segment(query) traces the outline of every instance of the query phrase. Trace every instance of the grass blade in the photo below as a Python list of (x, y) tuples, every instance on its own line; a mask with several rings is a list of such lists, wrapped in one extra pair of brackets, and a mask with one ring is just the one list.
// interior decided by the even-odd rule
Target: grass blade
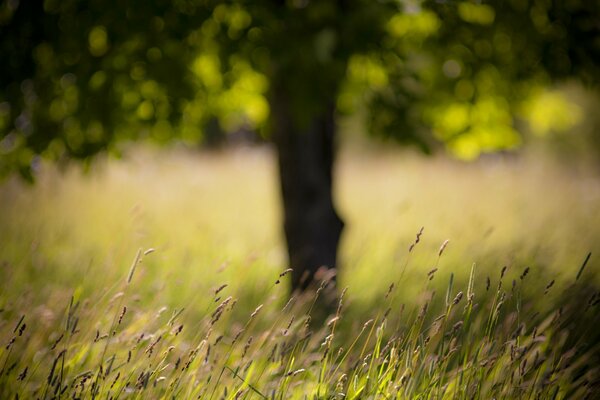
[(576, 277), (576, 281), (579, 279), (590, 258), (592, 253), (590, 252), (589, 252), (586, 257), (585, 260), (579, 270)]

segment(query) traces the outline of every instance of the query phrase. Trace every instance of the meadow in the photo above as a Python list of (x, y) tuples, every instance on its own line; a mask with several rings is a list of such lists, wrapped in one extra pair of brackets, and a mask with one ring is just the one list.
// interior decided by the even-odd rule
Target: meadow
[[(281, 214), (274, 153), (268, 147), (234, 149), (215, 153), (172, 150), (137, 149), (122, 160), (99, 159), (87, 167), (42, 165), (33, 186), (11, 178), (0, 185), (0, 398), (193, 398), (216, 399), (260, 398), (543, 399), (594, 399), (600, 392), (599, 275), (600, 181), (597, 170), (563, 167), (544, 157), (493, 157), (469, 164), (393, 150), (342, 150), (337, 168), (336, 202), (346, 223), (336, 290), (325, 282), (317, 291), (290, 297), (280, 225)], [(322, 316), (318, 308), (322, 297), (336, 298), (332, 315)]]

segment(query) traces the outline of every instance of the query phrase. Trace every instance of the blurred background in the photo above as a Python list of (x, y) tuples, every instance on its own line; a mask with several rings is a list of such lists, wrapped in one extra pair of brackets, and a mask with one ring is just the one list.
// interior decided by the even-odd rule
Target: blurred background
[[(412, 279), (424, 279), (432, 266), (439, 266), (441, 275), (467, 279), (473, 261), (481, 266), (481, 280), (507, 265), (517, 272), (529, 265), (539, 281), (573, 277), (588, 252), (592, 252), (590, 266), (598, 265), (597, 244), (600, 237), (600, 100), (599, 95), (600, 15), (597, 2), (572, 0), (556, 1), (247, 1), (166, 0), (154, 1), (1, 0), (0, 13), (0, 172), (5, 179), (0, 187), (0, 277), (5, 287), (40, 306), (40, 315), (53, 315), (43, 304), (66, 301), (73, 289), (87, 294), (110, 286), (125, 274), (138, 247), (157, 249), (141, 271), (141, 298), (153, 303), (192, 304), (198, 293), (227, 281), (251, 300), (290, 264), (340, 264), (339, 280), (366, 307), (401, 273)], [(328, 247), (307, 255), (293, 250), (295, 226), (301, 226), (303, 247)], [(405, 285), (402, 299), (416, 295), (422, 286)], [(407, 251), (422, 226), (424, 237), (413, 253)], [(441, 259), (437, 252), (445, 239), (451, 240)], [(296, 215), (311, 215), (305, 227)], [(345, 222), (339, 252), (340, 218)], [(589, 284), (599, 283), (595, 272)]]

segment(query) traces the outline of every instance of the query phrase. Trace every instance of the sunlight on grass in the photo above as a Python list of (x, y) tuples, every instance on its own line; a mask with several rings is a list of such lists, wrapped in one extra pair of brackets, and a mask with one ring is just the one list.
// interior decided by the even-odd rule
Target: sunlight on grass
[[(466, 280), (471, 262), (477, 262), (483, 270), (494, 274), (504, 265), (516, 268), (532, 267), (539, 278), (560, 275), (571, 276), (587, 252), (592, 251), (600, 234), (600, 185), (594, 176), (565, 171), (542, 160), (524, 160), (495, 158), (470, 165), (443, 159), (426, 159), (408, 154), (393, 154), (368, 156), (348, 155), (342, 158), (338, 199), (348, 223), (343, 250), (344, 264), (347, 270), (341, 272), (351, 283), (355, 280), (362, 288), (353, 294), (360, 296), (369, 296), (381, 291), (387, 283), (381, 281), (383, 276), (395, 277), (406, 261), (408, 248), (419, 228), (424, 227), (422, 245), (412, 256), (412, 268), (405, 272), (416, 278), (433, 267), (436, 262), (437, 250), (445, 239), (451, 240), (439, 271), (459, 273)], [(419, 288), (407, 287), (408, 293)]]
[[(35, 187), (11, 180), (0, 187), (1, 330), (1, 397), (63, 397), (230, 398), (346, 397), (452, 398), (529, 397), (583, 398), (598, 380), (596, 334), (590, 331), (599, 318), (592, 308), (600, 302), (597, 245), (600, 234), (600, 182), (593, 173), (568, 171), (540, 159), (489, 158), (471, 166), (441, 158), (425, 159), (409, 153), (343, 150), (340, 159), (336, 197), (346, 224), (341, 253), (340, 288), (348, 287), (328, 325), (309, 323), (311, 295), (288, 302), (287, 277), (277, 278), (287, 266), (279, 226), (281, 218), (274, 155), (268, 148), (232, 150), (221, 154), (139, 150), (123, 161), (98, 161), (86, 175), (74, 166), (62, 172), (45, 166)], [(326, 290), (320, 295), (341, 296)]]

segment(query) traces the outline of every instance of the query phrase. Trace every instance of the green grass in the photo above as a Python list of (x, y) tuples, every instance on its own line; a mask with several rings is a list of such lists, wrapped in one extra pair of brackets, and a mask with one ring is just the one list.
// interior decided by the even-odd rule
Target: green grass
[[(309, 398), (524, 398), (592, 398), (600, 388), (598, 310), (600, 300), (597, 243), (600, 236), (600, 182), (593, 172), (562, 169), (545, 160), (491, 160), (469, 165), (399, 153), (343, 152), (337, 171), (336, 198), (347, 225), (343, 240), (337, 293), (328, 288), (289, 300), (284, 249), (279, 233), (280, 210), (273, 154), (264, 149), (234, 151), (216, 155), (142, 150), (126, 161), (97, 162), (86, 176), (73, 166), (61, 172), (47, 166), (33, 188), (11, 179), (0, 187), (0, 345), (0, 398)], [(324, 319), (318, 306), (323, 297), (333, 298), (333, 314)], [(422, 226), (419, 243), (409, 250)], [(440, 256), (440, 247), (447, 238), (449, 242)]]

